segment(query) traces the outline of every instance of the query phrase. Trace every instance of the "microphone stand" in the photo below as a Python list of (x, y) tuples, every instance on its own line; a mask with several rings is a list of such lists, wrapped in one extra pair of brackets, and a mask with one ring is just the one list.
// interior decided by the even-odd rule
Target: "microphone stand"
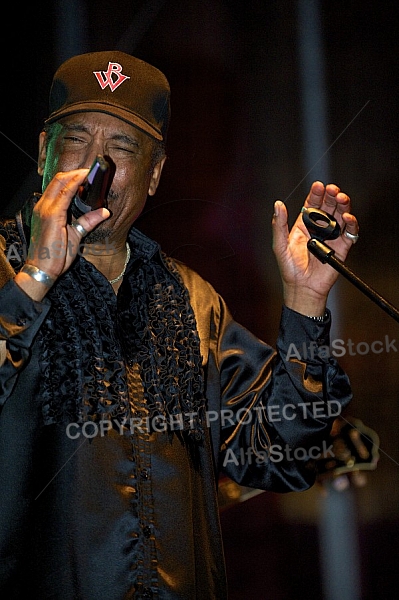
[(361, 279), (334, 255), (334, 251), (328, 246), (324, 244), (315, 238), (311, 238), (307, 244), (309, 251), (323, 263), (327, 263), (335, 269), (381, 308), (388, 314), (398, 322), (399, 322), (399, 313), (398, 309), (386, 300), (378, 293)]
[(363, 281), (340, 260), (336, 257), (332, 248), (323, 243), (326, 239), (335, 239), (340, 235), (341, 231), (338, 224), (332, 215), (318, 209), (307, 208), (303, 207), (302, 212), (303, 221), (311, 237), (307, 244), (308, 250), (319, 260), (323, 263), (327, 263), (348, 280), (394, 319), (399, 323), (399, 310)]

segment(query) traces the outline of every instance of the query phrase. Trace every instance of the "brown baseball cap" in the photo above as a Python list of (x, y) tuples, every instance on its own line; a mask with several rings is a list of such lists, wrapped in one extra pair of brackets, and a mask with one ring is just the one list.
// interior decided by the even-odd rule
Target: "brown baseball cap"
[(50, 116), (45, 120), (46, 124), (56, 121), (63, 117), (74, 113), (95, 111), (109, 114), (121, 119), (141, 129), (157, 140), (165, 140), (170, 116), (170, 86), (163, 73), (151, 65), (128, 54), (118, 51), (101, 51), (74, 56), (61, 65), (54, 76), (50, 92), (49, 104)]

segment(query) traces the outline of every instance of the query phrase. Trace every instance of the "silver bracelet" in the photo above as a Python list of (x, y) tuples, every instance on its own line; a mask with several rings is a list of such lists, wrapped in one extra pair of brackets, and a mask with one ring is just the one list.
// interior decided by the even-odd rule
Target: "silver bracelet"
[(307, 315), (307, 319), (308, 318), (314, 321), (319, 322), (324, 322), (328, 316), (328, 313), (326, 312), (325, 311), (324, 315), (320, 316), (313, 316)]
[(25, 263), (20, 271), (25, 273), (37, 281), (42, 283), (49, 288), (55, 283), (55, 279), (50, 276), (46, 273), (35, 266)]

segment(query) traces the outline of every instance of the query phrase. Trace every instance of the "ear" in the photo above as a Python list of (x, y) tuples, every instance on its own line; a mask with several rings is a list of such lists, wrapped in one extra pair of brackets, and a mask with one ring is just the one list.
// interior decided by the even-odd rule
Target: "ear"
[(148, 195), (153, 196), (155, 193), (157, 189), (160, 180), (163, 167), (166, 160), (166, 156), (165, 156), (157, 163), (156, 164), (151, 174), (148, 191)]
[(44, 168), (46, 159), (47, 141), (47, 136), (46, 132), (42, 131), (39, 136), (39, 141), (38, 162), (38, 166), (37, 171), (40, 176), (43, 176)]

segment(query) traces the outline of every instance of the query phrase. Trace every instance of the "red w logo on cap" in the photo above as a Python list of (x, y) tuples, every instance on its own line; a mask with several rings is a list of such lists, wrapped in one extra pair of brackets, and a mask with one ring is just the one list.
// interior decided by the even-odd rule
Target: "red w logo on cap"
[(93, 72), (97, 79), (102, 90), (109, 86), (112, 92), (127, 79), (131, 78), (121, 73), (123, 67), (118, 63), (109, 62), (107, 71), (95, 71)]

